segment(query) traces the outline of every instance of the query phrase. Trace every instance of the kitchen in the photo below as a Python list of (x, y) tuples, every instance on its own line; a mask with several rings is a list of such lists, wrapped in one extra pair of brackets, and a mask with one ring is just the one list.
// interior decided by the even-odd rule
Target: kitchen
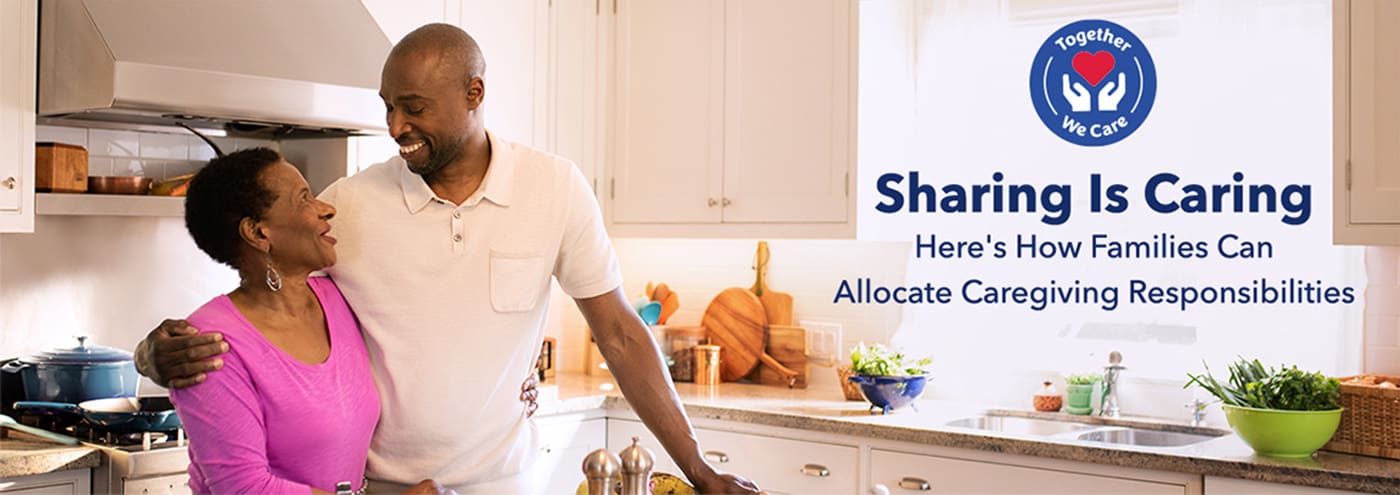
[[(491, 66), (490, 126), (497, 134), (570, 157), (593, 182), (618, 254), (628, 295), (641, 296), (648, 281), (667, 282), (681, 302), (671, 321), (698, 326), (709, 301), (726, 288), (753, 284), (756, 240), (769, 240), (768, 286), (792, 293), (799, 327), (836, 329), (838, 354), (862, 342), (892, 344), (934, 358), (926, 399), (1025, 410), (1045, 379), (1064, 389), (1064, 374), (1103, 370), (1110, 351), (1121, 351), (1125, 367), (1118, 398), (1126, 415), (1189, 421), (1188, 403), (1210, 396), (1181, 385), (1206, 362), (1219, 372), (1238, 354), (1343, 377), (1361, 372), (1400, 375), (1396, 328), (1400, 254), (1383, 199), (1360, 198), (1340, 184), (1379, 184), (1387, 175), (1356, 179), (1332, 165), (1338, 113), (1332, 71), (1292, 71), (1275, 81), (1272, 71), (1335, 59), (1331, 1), (1298, 1), (1234, 7), (1175, 1), (1128, 2), (1010, 1), (1003, 2), (833, 1), (819, 15), (805, 2), (770, 2), (750, 13), (729, 0), (661, 7), (646, 1), (428, 1), (363, 3), (389, 43), (426, 21), (458, 23), (481, 41)], [(40, 192), (1, 224), (0, 273), (0, 358), (70, 345), (73, 333), (126, 350), (163, 318), (180, 316), (235, 283), (234, 275), (195, 250), (169, 198), (136, 198), (113, 204), (77, 204)], [(880, 173), (918, 168), (947, 182), (982, 183), (996, 170), (1009, 180), (1080, 185), (1087, 171), (1064, 165), (1088, 159), (1105, 178), (1134, 188), (1156, 173), (1172, 169), (1191, 181), (1214, 183), (1242, 168), (1252, 180), (1313, 185), (1312, 221), (1287, 229), (1272, 215), (1155, 216), (1138, 204), (1125, 215), (1094, 215), (1084, 197), (1071, 202), (1077, 217), (1058, 230), (1031, 229), (1042, 214), (878, 214), (874, 184)], [(1034, 49), (1062, 24), (1093, 18), (1112, 19), (1144, 38), (1163, 76), (1155, 112), (1118, 146), (1068, 147), (1036, 122), (1024, 86)], [(853, 304), (831, 302), (841, 282), (863, 276), (885, 285), (949, 284), (980, 277), (1010, 285), (1053, 279), (1112, 285), (1119, 273), (1175, 285), (1257, 276), (1292, 277), (1357, 288), (1356, 304), (1312, 307), (1168, 307), (1129, 305), (1112, 312), (1072, 304), (1038, 311), (1012, 306)], [(1170, 231), (1185, 239), (1234, 231), (1249, 239), (1273, 240), (1280, 252), (1270, 260), (1181, 264), (1157, 260), (1111, 264), (1022, 260), (999, 270), (993, 258), (929, 261), (909, 242), (917, 235), (994, 242), (1022, 230), (1060, 239), (1082, 239), (1099, 230), (1139, 240)], [(794, 404), (765, 405), (739, 400), (750, 395), (789, 397), (784, 388), (727, 384), (715, 389), (679, 384), (699, 427), (875, 451), (846, 417), (863, 403), (841, 403), (837, 374), (818, 360)], [(556, 458), (572, 485), (583, 479), (577, 461), (599, 443), (618, 451), (613, 425), (625, 426), (625, 406), (582, 392), (607, 383), (583, 372), (593, 363), (582, 317), (557, 289), (545, 333), (558, 341), (556, 383), (545, 382), (540, 424), (591, 432)], [(84, 145), (91, 175), (180, 176), (212, 156), (203, 142), (179, 129), (85, 127), (50, 123), (4, 132), (8, 153), (22, 153), (38, 140)], [(390, 156), (395, 148), (386, 138), (277, 139), (215, 136), (228, 149), (271, 144), (306, 165), (314, 188)], [(1160, 470), (1187, 476), (1184, 493), (1246, 492), (1237, 479), (1381, 492), (1398, 490), (1366, 475), (1335, 481), (1315, 473), (1172, 466)], [(1017, 448), (1041, 443), (993, 442), (944, 456), (1075, 472), (1103, 469), (1070, 452), (1040, 456)], [(913, 454), (969, 438), (920, 428), (925, 446), (884, 449)], [(869, 459), (851, 462), (856, 487), (876, 485)], [(1209, 56), (1218, 46), (1250, 51), (1250, 64)], [(381, 52), (374, 56), (367, 109), (380, 119), (374, 89)], [(4, 20), (23, 32), (25, 10), (6, 3)], [(23, 67), (20, 47), (7, 43), (5, 63)], [(1209, 407), (1205, 424), (1226, 427), (1220, 406)], [(787, 89), (802, 69), (826, 74)], [(959, 49), (970, 38), (996, 56)], [(1200, 112), (1212, 108), (1232, 108), (1217, 121)], [(820, 55), (788, 62), (793, 49)], [(792, 410), (807, 411), (801, 425), (790, 424)], [(1078, 445), (1088, 455), (1108, 455), (1093, 445)], [(760, 39), (750, 52), (736, 40)], [(890, 418), (918, 418), (903, 408)], [(139, 215), (92, 214), (124, 209)], [(812, 15), (789, 21), (792, 9)], [(994, 449), (1020, 454), (998, 459)], [(13, 89), (6, 80), (6, 112)]]

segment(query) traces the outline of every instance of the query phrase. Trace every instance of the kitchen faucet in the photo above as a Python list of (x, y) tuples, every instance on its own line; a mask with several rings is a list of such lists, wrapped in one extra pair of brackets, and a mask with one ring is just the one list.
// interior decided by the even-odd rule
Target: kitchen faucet
[(1109, 365), (1105, 367), (1103, 399), (1100, 416), (1115, 418), (1120, 417), (1120, 409), (1118, 403), (1117, 388), (1117, 381), (1122, 370), (1127, 369), (1120, 364), (1122, 359), (1121, 353), (1117, 351), (1112, 351), (1109, 356)]
[(1205, 422), (1205, 417), (1207, 413), (1207, 409), (1213, 402), (1202, 401), (1201, 399), (1197, 398), (1184, 406), (1192, 410), (1192, 415), (1191, 426), (1194, 427), (1204, 426)]

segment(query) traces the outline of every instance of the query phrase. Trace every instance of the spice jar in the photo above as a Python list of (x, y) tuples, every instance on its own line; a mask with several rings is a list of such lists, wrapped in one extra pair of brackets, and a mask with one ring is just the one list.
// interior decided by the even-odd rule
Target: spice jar
[(721, 382), (720, 375), (720, 371), (721, 347), (716, 345), (699, 345), (694, 347), (695, 378), (694, 376), (695, 383), (705, 385), (716, 385)]
[(1063, 404), (1063, 399), (1051, 381), (1045, 381), (1042, 386), (1033, 399), (1034, 410), (1045, 412), (1055, 412), (1060, 410)]
[(698, 326), (668, 326), (666, 330), (667, 346), (671, 363), (668, 369), (674, 382), (695, 382), (695, 365), (694, 348), (704, 342), (706, 336), (704, 327)]

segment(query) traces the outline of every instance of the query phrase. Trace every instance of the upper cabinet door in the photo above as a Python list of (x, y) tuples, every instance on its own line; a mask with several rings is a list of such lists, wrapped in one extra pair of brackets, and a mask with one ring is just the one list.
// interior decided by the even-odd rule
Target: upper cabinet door
[(854, 54), (852, 37), (856, 3), (848, 0), (726, 0), (726, 89), (725, 112), (724, 222), (846, 222), (848, 209), (847, 174), (853, 168)]
[(1400, 56), (1400, 6), (1400, 2), (1389, 0), (1352, 0), (1350, 17), (1350, 144), (1350, 224), (1400, 224), (1400, 90)]
[(35, 0), (0, 1), (0, 232), (32, 232), (34, 217), (35, 72), (36, 66), (37, 20), (37, 4)]
[(603, 63), (600, 32), (602, 3), (598, 0), (553, 0), (550, 6), (549, 23), (551, 27), (548, 54), (548, 82), (550, 96), (547, 119), (550, 131), (544, 146), (550, 151), (573, 161), (593, 186), (596, 195), (598, 189), (596, 181), (603, 158), (605, 120), (603, 110), (605, 101), (600, 68)]
[(612, 184), (613, 218), (614, 223), (711, 223), (720, 221), (724, 150), (724, 2), (705, 0), (619, 0), (615, 28), (616, 64)]

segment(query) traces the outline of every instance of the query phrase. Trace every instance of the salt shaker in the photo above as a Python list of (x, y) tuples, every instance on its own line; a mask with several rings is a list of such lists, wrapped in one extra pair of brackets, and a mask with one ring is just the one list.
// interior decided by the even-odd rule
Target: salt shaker
[(587, 455), (583, 461), (582, 468), (586, 478), (587, 490), (588, 495), (613, 495), (614, 481), (622, 464), (618, 457), (605, 449), (598, 449)]
[(621, 451), (619, 455), (621, 462), (621, 495), (650, 495), (650, 476), (654, 463), (654, 458), (650, 450), (640, 446), (638, 437), (632, 437), (632, 444)]

